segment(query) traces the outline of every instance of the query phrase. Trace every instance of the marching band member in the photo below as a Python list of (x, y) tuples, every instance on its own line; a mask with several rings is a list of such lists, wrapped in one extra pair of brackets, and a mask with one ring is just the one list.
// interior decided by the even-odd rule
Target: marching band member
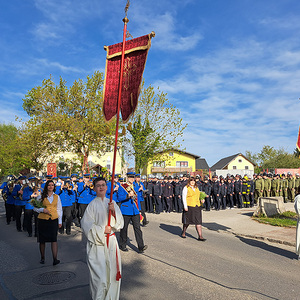
[(118, 203), (119, 201), (121, 211), (123, 215), (124, 221), (124, 226), (120, 232), (120, 238), (119, 242), (120, 250), (124, 251), (128, 251), (127, 245), (128, 233), (128, 227), (131, 220), (132, 223), (136, 240), (137, 241), (139, 253), (143, 253), (148, 247), (148, 246), (144, 244), (142, 232), (140, 226), (140, 215), (137, 196), (133, 186), (135, 172), (128, 172), (127, 175), (127, 182), (121, 184), (118, 190)]

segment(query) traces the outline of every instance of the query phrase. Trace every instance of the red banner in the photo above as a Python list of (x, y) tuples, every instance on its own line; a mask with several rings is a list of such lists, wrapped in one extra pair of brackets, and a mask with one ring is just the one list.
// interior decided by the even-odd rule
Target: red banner
[[(144, 71), (148, 50), (151, 45), (151, 38), (154, 34), (150, 34), (127, 41), (125, 45), (125, 56), (123, 77), (122, 86), (121, 109), (121, 114), (124, 121), (128, 120), (135, 110), (137, 106), (143, 72)], [(104, 116), (107, 121), (111, 120), (117, 113), (118, 92), (122, 50), (122, 43), (104, 47), (107, 52), (106, 65), (104, 88), (104, 99), (103, 108)]]
[(297, 147), (300, 152), (300, 128), (299, 126), (298, 138), (297, 143)]
[(53, 177), (56, 177), (56, 173), (57, 171), (56, 167), (56, 163), (48, 163), (47, 166), (47, 175), (53, 175)]

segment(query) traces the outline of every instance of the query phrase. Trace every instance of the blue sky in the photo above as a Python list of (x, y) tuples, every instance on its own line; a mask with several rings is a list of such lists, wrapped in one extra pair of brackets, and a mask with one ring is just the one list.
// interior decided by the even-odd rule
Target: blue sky
[[(131, 0), (128, 16), (128, 29), (134, 38), (155, 31), (144, 74), (146, 85), (152, 84), (168, 94), (168, 98), (181, 112), (181, 116), (188, 125), (183, 144), (187, 151), (201, 156), (211, 165), (223, 157), (247, 150), (258, 153), (265, 144), (276, 148), (283, 147), (291, 153), (295, 148), (300, 120), (299, 110), (300, 102), (300, 2), (296, 0), (181, 0)], [(32, 88), (41, 84), (42, 80), (51, 75), (57, 84), (60, 76), (70, 85), (78, 78), (84, 79), (96, 70), (104, 71), (106, 53), (102, 46), (121, 42), (122, 35), (125, 0), (27, 0), (1, 1), (0, 8), (0, 106), (0, 123), (15, 123), (15, 115), (26, 121), (27, 117), (22, 108), (22, 98)]]

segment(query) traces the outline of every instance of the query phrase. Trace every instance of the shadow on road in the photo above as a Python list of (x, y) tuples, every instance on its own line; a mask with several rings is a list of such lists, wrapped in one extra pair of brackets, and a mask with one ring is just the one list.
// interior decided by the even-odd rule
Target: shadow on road
[(232, 228), (230, 228), (226, 226), (213, 222), (211, 223), (203, 223), (203, 227), (204, 227), (210, 230), (221, 231), (227, 231)]
[[(179, 226), (175, 226), (161, 223), (159, 227), (163, 230), (164, 230), (172, 234), (177, 236), (181, 236), (182, 229), (183, 228)], [(186, 236), (192, 238), (196, 239), (195, 236), (192, 235), (188, 233), (188, 231), (195, 230), (195, 225), (190, 225), (188, 229), (187, 228)]]
[(245, 212), (241, 213), (241, 215), (251, 217), (253, 216), (253, 211), (249, 212)]
[(256, 247), (275, 254), (286, 257), (292, 259), (296, 259), (297, 257), (295, 253), (291, 251), (286, 250), (278, 247), (273, 246), (261, 241), (253, 239), (243, 237), (239, 236), (235, 236), (243, 242), (251, 246)]

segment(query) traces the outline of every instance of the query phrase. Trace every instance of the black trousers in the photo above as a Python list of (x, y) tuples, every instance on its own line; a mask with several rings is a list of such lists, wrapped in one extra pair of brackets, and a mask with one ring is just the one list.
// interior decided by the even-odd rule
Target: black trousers
[(220, 200), (222, 207), (223, 210), (226, 209), (226, 195), (224, 195), (220, 194)]
[(19, 206), (21, 205), (15, 205), (15, 210), (16, 226), (17, 230), (19, 231), (23, 228), (24, 231), (26, 226), (24, 220), (23, 218), (22, 227), (21, 229), (21, 222), (22, 212), (23, 210), (25, 214), (25, 205)]
[(236, 206), (237, 204), (238, 208), (242, 208), (243, 207), (242, 196), (241, 194), (237, 193), (235, 193), (235, 198)]
[(143, 239), (143, 235), (140, 226), (140, 216), (139, 214), (137, 215), (123, 215), (124, 221), (124, 226), (120, 231), (119, 247), (122, 249), (125, 249), (127, 244), (128, 234), (128, 227), (131, 220), (133, 226), (135, 237), (138, 247), (139, 250), (143, 249), (144, 245)]
[(6, 216), (6, 220), (8, 225), (10, 223), (12, 218), (14, 218), (15, 210), (15, 205), (13, 204), (7, 204), (5, 201)]
[(169, 197), (164, 198), (166, 199), (166, 212), (171, 212), (173, 209), (172, 202), (172, 198), (171, 196)]
[(73, 206), (64, 206), (66, 207), (62, 207), (63, 211), (62, 224), (62, 226), (59, 230), (60, 233), (64, 233), (64, 229), (66, 228), (66, 233), (69, 234), (71, 233), (71, 229), (72, 215), (72, 210)]
[(175, 195), (174, 198), (174, 207), (175, 211), (181, 213), (183, 209), (183, 205), (181, 196), (179, 195)]
[(26, 229), (29, 235), (31, 235), (33, 231), (33, 218), (34, 216), (35, 230), (35, 236), (37, 236), (37, 219), (38, 213), (34, 211), (32, 210), (34, 209), (25, 209), (25, 213), (24, 218)]
[(86, 209), (88, 205), (88, 204), (79, 203), (78, 213), (79, 217), (80, 220), (83, 216)]
[(72, 217), (73, 221), (77, 227), (78, 225), (79, 227), (78, 212), (78, 203), (76, 202), (74, 202), (72, 206)]
[(207, 211), (210, 211), (211, 205), (211, 198), (212, 197), (209, 196), (205, 197), (205, 207)]
[(220, 200), (219, 196), (216, 196), (218, 195), (213, 193), (212, 196), (213, 200), (213, 204), (216, 210), (219, 210), (220, 208)]
[(146, 210), (147, 212), (152, 213), (154, 212), (153, 203), (152, 196), (148, 195), (147, 194), (146, 201)]
[(233, 195), (231, 194), (227, 194), (227, 203), (228, 203), (230, 208), (232, 208), (234, 205), (233, 199)]
[(147, 220), (145, 210), (145, 201), (141, 201), (140, 203), (141, 207), (141, 214), (143, 217), (142, 225), (146, 225)]
[(154, 195), (153, 197), (155, 202), (155, 212), (159, 214), (160, 213), (163, 211), (162, 206), (162, 198), (158, 196)]

